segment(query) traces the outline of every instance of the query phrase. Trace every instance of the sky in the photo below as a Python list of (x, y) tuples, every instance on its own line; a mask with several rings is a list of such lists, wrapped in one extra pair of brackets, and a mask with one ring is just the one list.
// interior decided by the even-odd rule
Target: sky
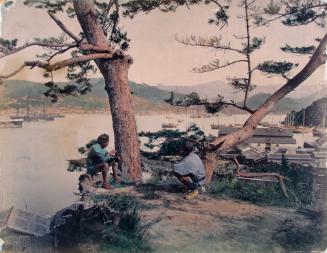
[[(181, 7), (174, 13), (163, 13), (155, 10), (149, 14), (142, 14), (132, 19), (123, 19), (122, 24), (131, 39), (131, 46), (128, 52), (133, 58), (134, 62), (129, 71), (129, 78), (134, 81), (154, 85), (158, 84), (173, 85), (193, 85), (220, 80), (224, 80), (229, 77), (243, 77), (246, 73), (246, 64), (238, 64), (221, 70), (200, 74), (191, 72), (192, 67), (200, 66), (207, 63), (211, 60), (218, 58), (222, 63), (227, 60), (231, 61), (239, 58), (237, 55), (226, 52), (219, 52), (211, 49), (197, 48), (183, 45), (177, 42), (175, 36), (182, 37), (193, 35), (198, 35), (206, 37), (222, 35), (223, 40), (236, 47), (240, 47), (239, 41), (234, 38), (234, 34), (245, 35), (245, 23), (236, 17), (244, 12), (234, 4), (230, 13), (231, 18), (227, 28), (220, 31), (214, 26), (208, 24), (208, 19), (214, 14), (215, 6), (202, 5), (189, 8)], [(297, 56), (284, 53), (279, 48), (287, 43), (293, 46), (314, 45), (314, 38), (321, 37), (326, 30), (313, 25), (296, 28), (285, 27), (277, 21), (268, 27), (254, 29), (253, 33), (258, 36), (265, 37), (265, 45), (259, 50), (253, 54), (253, 64), (268, 60), (287, 60), (301, 64), (292, 74), (296, 74), (308, 60), (308, 56)], [(19, 45), (32, 41), (35, 37), (45, 38), (63, 33), (50, 18), (45, 11), (24, 6), (21, 0), (17, 0), (15, 5), (9, 10), (2, 10), (1, 31), (3, 38), (8, 39), (18, 38)], [(38, 48), (34, 47), (13, 56), (7, 57), (0, 60), (0, 73), (5, 74), (12, 71), (24, 61), (36, 59), (35, 54), (43, 52)], [(31, 70), (27, 69), (17, 75), (12, 79), (22, 79), (42, 82), (42, 72), (38, 70)], [(254, 84), (259, 85), (284, 84), (284, 80), (277, 77), (267, 79), (265, 75), (255, 72), (254, 77)], [(76, 19), (69, 19), (63, 14), (56, 15), (73, 31), (77, 34), (81, 31), (80, 27)], [(309, 78), (307, 84), (323, 84), (324, 80), (324, 68), (322, 67)], [(55, 80), (64, 81), (65, 69), (55, 73)]]

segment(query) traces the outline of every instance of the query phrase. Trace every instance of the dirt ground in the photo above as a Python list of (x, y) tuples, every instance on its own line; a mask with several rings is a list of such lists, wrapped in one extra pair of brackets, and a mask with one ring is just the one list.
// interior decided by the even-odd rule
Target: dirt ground
[[(191, 200), (185, 200), (179, 189), (174, 189), (155, 186), (145, 186), (139, 187), (127, 187), (117, 188), (109, 191), (98, 189), (92, 194), (125, 194), (137, 196), (143, 207), (141, 212), (143, 223), (149, 227), (149, 236), (150, 242), (156, 253), (215, 253), (263, 253), (280, 253), (293, 252), (284, 248), (275, 238), (276, 232), (288, 222), (295, 222), (301, 226), (310, 225), (310, 220), (304, 215), (293, 209), (264, 206), (260, 206), (243, 201), (239, 201), (227, 198), (218, 198), (208, 193), (202, 194), (196, 198)], [(80, 249), (68, 250), (63, 253), (81, 252), (95, 253), (98, 252), (97, 246), (93, 245), (81, 245)], [(36, 252), (36, 251), (25, 248), (23, 252)], [(313, 252), (311, 251), (292, 251), (295, 252)], [(43, 252), (40, 248), (37, 252)], [(322, 252), (318, 250), (314, 252)]]
[(214, 197), (209, 194), (203, 194), (196, 198), (191, 200), (187, 200), (183, 199), (183, 194), (175, 192), (154, 191), (155, 195), (150, 199), (145, 191), (137, 191), (133, 188), (128, 187), (114, 190), (115, 194), (119, 194), (123, 193), (128, 194), (137, 195), (141, 200), (144, 205), (142, 216), (145, 224), (149, 224), (150, 243), (155, 247), (155, 252), (170, 253), (176, 252), (180, 253), (203, 252), (209, 253), (214, 252), (220, 252), (224, 253), (235, 252), (241, 253), (256, 252), (269, 252), (274, 253), (291, 252), (286, 250), (273, 239), (275, 234), (285, 221), (290, 220), (294, 220), (303, 225), (310, 222), (304, 215), (297, 213), (294, 209), (270, 207), (258, 206), (250, 203), (224, 198), (218, 198)]

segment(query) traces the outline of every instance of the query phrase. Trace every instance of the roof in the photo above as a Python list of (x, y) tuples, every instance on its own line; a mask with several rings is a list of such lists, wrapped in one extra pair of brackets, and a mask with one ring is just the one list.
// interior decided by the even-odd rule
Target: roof
[(247, 160), (259, 161), (264, 159), (266, 158), (266, 154), (262, 152), (259, 151), (253, 147), (247, 144), (243, 143), (239, 144), (236, 147)]
[[(284, 154), (286, 159), (288, 159), (290, 161), (314, 161), (314, 159), (312, 155), (308, 154), (286, 154), (288, 153)], [(282, 158), (282, 153), (268, 153), (267, 156), (268, 160), (281, 160)]]
[(274, 144), (296, 144), (296, 140), (291, 137), (250, 137), (244, 142), (248, 143), (252, 143), (263, 144), (267, 143)]
[(326, 146), (327, 144), (327, 136), (325, 135), (322, 136), (316, 140), (317, 144), (321, 147)]
[(313, 152), (315, 158), (327, 158), (327, 152)]
[[(287, 129), (279, 128), (273, 127), (275, 128), (256, 128), (253, 135), (255, 137), (269, 136), (272, 137), (291, 137), (293, 136), (293, 132), (291, 129)], [(220, 135), (226, 135), (233, 132), (241, 129), (242, 128), (234, 127), (226, 127), (221, 129), (220, 129), (218, 133)]]
[(310, 153), (308, 154), (313, 154), (315, 150), (314, 148), (297, 148), (296, 151), (296, 153), (301, 154), (306, 154)]

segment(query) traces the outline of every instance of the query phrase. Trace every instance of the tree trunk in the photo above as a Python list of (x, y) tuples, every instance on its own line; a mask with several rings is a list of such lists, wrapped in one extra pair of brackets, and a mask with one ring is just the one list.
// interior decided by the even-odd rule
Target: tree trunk
[(79, 22), (88, 42), (93, 45), (110, 50), (113, 54), (113, 58), (109, 59), (104, 59), (95, 61), (105, 80), (106, 90), (108, 94), (112, 117), (113, 126), (115, 137), (115, 146), (118, 154), (121, 158), (119, 164), (119, 168), (123, 171), (123, 176), (132, 181), (139, 181), (141, 177), (141, 170), (139, 146), (137, 135), (136, 123), (131, 103), (131, 92), (128, 83), (128, 71), (129, 67), (132, 62), (131, 58), (119, 52), (114, 52), (114, 50), (109, 44), (100, 24), (98, 23), (97, 16), (94, 8), (94, 4), (92, 0), (73, 0), (74, 8)]
[(115, 137), (115, 146), (118, 153), (122, 158), (121, 162), (118, 165), (124, 176), (130, 177), (129, 180), (140, 180), (141, 171), (140, 164), (140, 155), (136, 124), (134, 114), (131, 107), (131, 93), (128, 82), (128, 72), (130, 61), (126, 58), (124, 59), (117, 59), (113, 61), (101, 68), (102, 73), (105, 79), (106, 87), (108, 94), (112, 116), (113, 126)]

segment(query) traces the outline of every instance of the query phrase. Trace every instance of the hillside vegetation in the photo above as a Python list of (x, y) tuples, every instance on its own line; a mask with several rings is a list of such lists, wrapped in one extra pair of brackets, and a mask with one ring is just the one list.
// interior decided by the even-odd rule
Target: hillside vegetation
[(292, 114), (294, 118), (294, 125), (297, 126), (302, 126), (304, 121), (304, 125), (307, 126), (311, 127), (315, 126), (322, 126), (327, 119), (327, 96), (324, 97), (315, 101), (309, 106), (303, 109), (296, 112), (292, 112)]
[[(40, 107), (42, 104), (43, 94), (47, 88), (41, 83), (19, 80), (7, 80), (0, 88), (1, 95), (0, 100), (0, 109), (13, 108), (16, 104), (17, 99), (22, 106), (25, 106), (25, 101), (26, 97), (29, 97), (31, 106)], [(133, 95), (132, 102), (136, 112), (159, 111), (176, 110), (163, 101), (170, 96), (170, 92), (158, 89), (159, 88), (145, 84), (140, 84), (130, 81), (130, 87)], [(85, 110), (102, 110), (108, 108), (108, 98), (104, 88), (104, 83), (103, 79), (92, 79), (92, 91), (85, 95), (66, 97), (64, 99), (65, 107), (74, 108), (79, 108)], [(60, 84), (65, 85), (65, 82)]]

